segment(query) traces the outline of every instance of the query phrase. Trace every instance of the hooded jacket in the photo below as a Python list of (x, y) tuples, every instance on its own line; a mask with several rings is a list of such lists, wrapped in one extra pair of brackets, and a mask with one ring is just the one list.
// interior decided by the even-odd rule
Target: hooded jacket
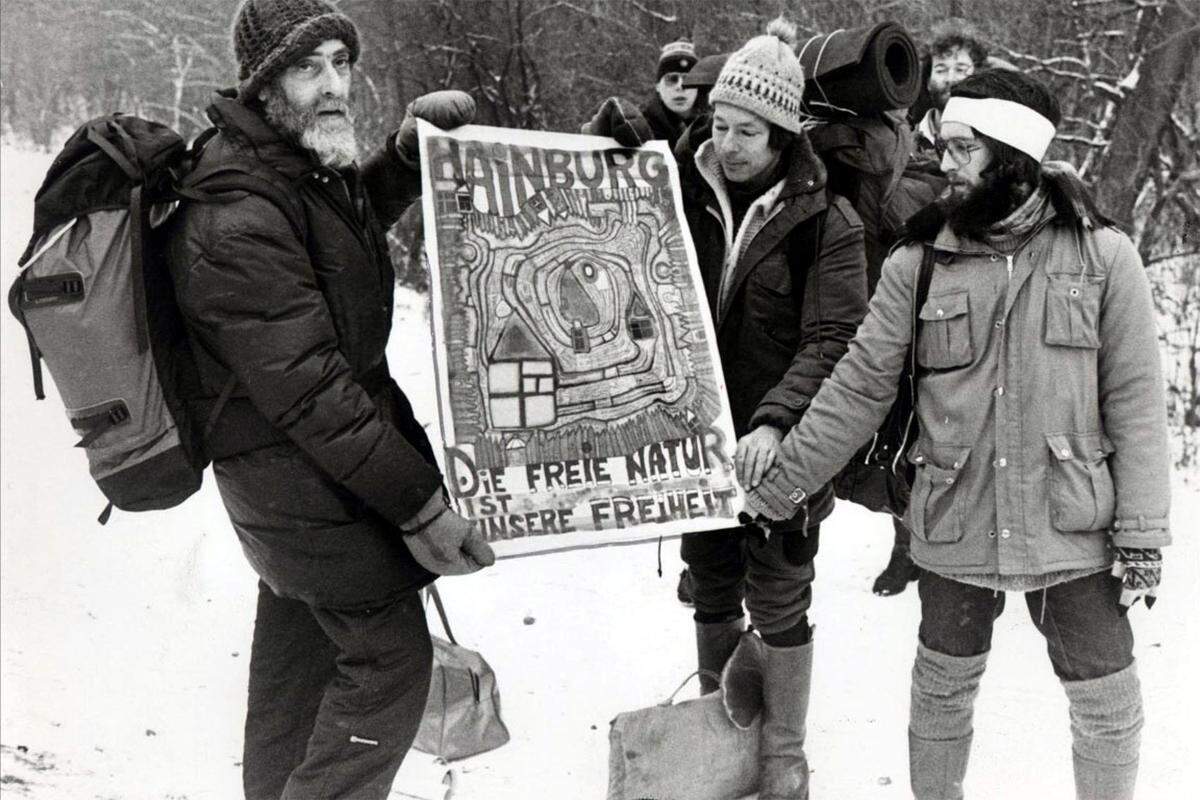
[(909, 311), (924, 246), (935, 249), (935, 266), (917, 340), (919, 437), (906, 455), (916, 474), (905, 522), (913, 533), (912, 556), (917, 565), (943, 575), (1043, 576), (1058, 572), (1104, 568), (1113, 560), (1108, 546), (1159, 547), (1168, 544), (1169, 477), (1165, 402), (1149, 283), (1132, 242), (1116, 229), (1096, 226), (1056, 190), (1053, 207), (1041, 224), (1021, 240), (991, 245), (955, 236), (934, 207), (910, 224), (915, 243), (898, 248), (887, 261), (868, 314), (847, 354), (782, 447), (780, 466), (765, 479), (762, 491), (784, 496), (823, 485), (872, 434), (892, 403), (910, 339)]
[(276, 593), (320, 605), (350, 606), (383, 602), (432, 578), (411, 557), (396, 528), (416, 514), (442, 483), (430, 446), (404, 395), (388, 375), (385, 350), (392, 322), (394, 277), (383, 232), (419, 193), (419, 175), (399, 161), (391, 142), (358, 169), (338, 171), (321, 166), (312, 154), (285, 139), (255, 110), (231, 98), (219, 96), (207, 112), (220, 131), (206, 146), (197, 170), (248, 163), (268, 170), (298, 198), (306, 225), (298, 232), (272, 200), (253, 193), (233, 202), (186, 204), (171, 237), (170, 261), (177, 297), (200, 371), (199, 403), (211, 402), (233, 373), (237, 388), (217, 419), (208, 441), (221, 494), (250, 562)]
[[(685, 211), (710, 305), (735, 431), (739, 438), (760, 425), (770, 424), (785, 432), (798, 422), (807, 406), (846, 349), (866, 311), (866, 275), (862, 224), (847, 200), (826, 193), (824, 166), (813, 152), (806, 136), (799, 136), (787, 154), (787, 175), (753, 202), (738, 228), (734, 229), (728, 192), (712, 141), (702, 142), (694, 153), (678, 148)], [(832, 491), (826, 488), (810, 508), (810, 524), (820, 521), (832, 508)]]

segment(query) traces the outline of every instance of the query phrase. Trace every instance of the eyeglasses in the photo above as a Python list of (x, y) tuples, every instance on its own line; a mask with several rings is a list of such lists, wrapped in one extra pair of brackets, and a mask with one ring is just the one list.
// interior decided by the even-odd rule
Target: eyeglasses
[(974, 152), (982, 148), (982, 144), (976, 140), (960, 138), (944, 139), (937, 137), (934, 143), (935, 150), (940, 160), (948, 152), (955, 163), (961, 167), (969, 164)]
[(668, 86), (674, 87), (681, 84), (686, 73), (673, 72), (669, 72), (664, 74), (660, 80), (664, 82)]

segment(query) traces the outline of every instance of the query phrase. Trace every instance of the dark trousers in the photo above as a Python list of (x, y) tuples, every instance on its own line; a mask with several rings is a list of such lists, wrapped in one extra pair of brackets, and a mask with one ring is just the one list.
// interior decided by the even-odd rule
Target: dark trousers
[(394, 777), (416, 734), (428, 696), (433, 651), (419, 594), (414, 592), (383, 606), (350, 612), (317, 607), (278, 597), (260, 580), (251, 657), (242, 779), (247, 800), (285, 800), (384, 799), (389, 794)]
[(817, 550), (820, 525), (814, 525), (806, 531), (776, 532), (767, 540), (756, 527), (740, 527), (726, 530), (689, 534), (682, 537), (681, 556), (688, 566), (696, 621), (704, 623), (735, 619), (742, 616), (742, 604), (744, 600), (752, 623), (770, 644), (770, 637), (807, 635), (808, 627), (806, 614), (811, 604), (815, 572), (813, 560)]
[[(1090, 680), (1110, 675), (1126, 668), (1133, 662), (1133, 636), (1128, 617), (1121, 614), (1118, 603), (1122, 581), (1102, 571), (1041, 590), (1025, 593), (1025, 600), (1034, 624), (1044, 637), (1055, 673), (1064, 681)], [(920, 641), (929, 649), (947, 655), (961, 657), (980, 655), (990, 650), (994, 622), (1004, 610), (1006, 594), (957, 582), (923, 570), (918, 584), (921, 603)]]

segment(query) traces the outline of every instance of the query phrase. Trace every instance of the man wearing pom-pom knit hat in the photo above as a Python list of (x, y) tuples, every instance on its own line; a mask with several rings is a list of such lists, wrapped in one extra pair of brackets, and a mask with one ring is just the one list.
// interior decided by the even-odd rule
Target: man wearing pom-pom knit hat
[[(826, 193), (826, 172), (801, 128), (800, 105), (805, 76), (794, 51), (795, 27), (780, 18), (727, 59), (709, 95), (713, 110), (711, 138), (677, 147), (685, 210), (711, 309), (738, 442), (734, 461), (740, 480), (753, 487), (773, 464), (782, 435), (799, 420), (809, 401), (845, 350), (867, 308), (863, 225), (848, 201)], [(736, 724), (749, 726), (762, 711), (760, 800), (802, 800), (808, 796), (808, 767), (803, 745), (811, 676), (813, 641), (808, 618), (820, 521), (832, 511), (832, 491), (824, 485), (807, 511), (769, 526), (769, 534), (756, 525), (685, 535), (681, 552), (689, 568), (699, 667), (722, 675), (727, 709)], [(610, 97), (589, 124), (590, 131), (636, 147), (647, 135), (623, 101)], [(715, 691), (717, 680), (702, 675), (702, 691)], [(756, 631), (745, 632), (743, 601)]]

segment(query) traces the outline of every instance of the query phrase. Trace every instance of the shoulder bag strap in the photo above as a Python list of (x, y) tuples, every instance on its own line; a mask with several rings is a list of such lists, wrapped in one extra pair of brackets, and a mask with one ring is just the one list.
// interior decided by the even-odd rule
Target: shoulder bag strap
[(427, 596), (433, 600), (444, 630), (450, 642), (455, 645), (459, 645), (452, 632), (443, 603), (435, 583), (432, 583), (426, 588)]

